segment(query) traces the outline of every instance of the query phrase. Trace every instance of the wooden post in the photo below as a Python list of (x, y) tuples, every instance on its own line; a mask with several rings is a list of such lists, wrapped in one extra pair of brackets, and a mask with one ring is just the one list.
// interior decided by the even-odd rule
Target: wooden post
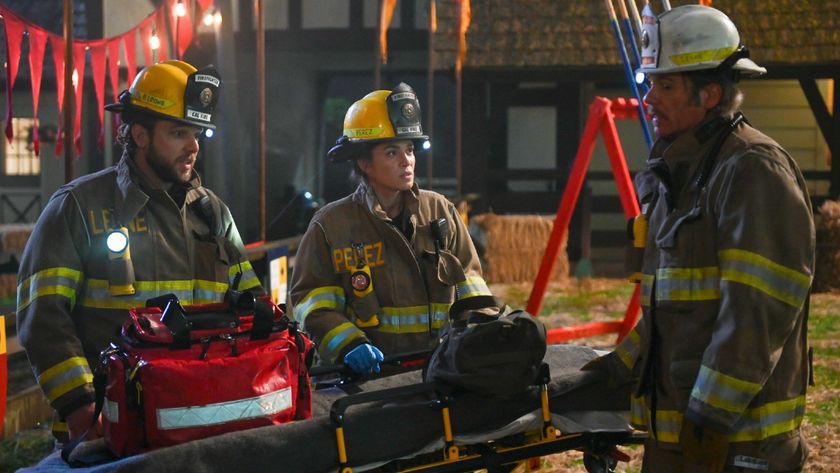
[[(430, 0), (428, 28), (428, 58), (426, 107), (427, 113), (427, 126), (426, 133), (430, 138), (430, 143), (433, 137), (434, 111), (434, 79), (435, 57), (434, 43), (436, 7), (436, 0)], [(433, 157), (434, 147), (427, 149), (427, 182), (426, 187), (433, 190)]]
[[(73, 0), (64, 0), (63, 20), (64, 42), (64, 53), (65, 59), (64, 72), (63, 127), (64, 133), (63, 140), (65, 167), (65, 184), (73, 180), (74, 140), (74, 102), (75, 92), (72, 79), (74, 67), (73, 48), (74, 35), (73, 28)], [(79, 87), (83, 86), (83, 74), (79, 74)]]
[(265, 82), (265, 40), (263, 6), (262, 0), (254, 0), (257, 30), (256, 35), (258, 106), (258, 128), (259, 186), (259, 241), (266, 241), (266, 175), (266, 125)]

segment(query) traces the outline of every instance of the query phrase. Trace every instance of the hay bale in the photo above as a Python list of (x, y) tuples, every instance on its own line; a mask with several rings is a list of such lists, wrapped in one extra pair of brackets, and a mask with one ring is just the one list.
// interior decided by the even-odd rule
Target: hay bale
[[(473, 216), (470, 221), (471, 231), (478, 246), (482, 251), (482, 261), (485, 279), (490, 283), (534, 282), (553, 226), (553, 218), (545, 216), (531, 215), (498, 215), (489, 213)], [(566, 251), (566, 242), (564, 237), (551, 280), (563, 282), (569, 277), (569, 263)]]
[(816, 216), (816, 265), (813, 292), (840, 291), (840, 202), (828, 200), (820, 207)]
[(2, 224), (0, 227), (0, 251), (8, 253), (18, 254), (22, 253), (35, 224)]
[(17, 283), (17, 275), (13, 273), (11, 274), (5, 273), (7, 274), (0, 274), (0, 300), (10, 300), (14, 301), (16, 299)]

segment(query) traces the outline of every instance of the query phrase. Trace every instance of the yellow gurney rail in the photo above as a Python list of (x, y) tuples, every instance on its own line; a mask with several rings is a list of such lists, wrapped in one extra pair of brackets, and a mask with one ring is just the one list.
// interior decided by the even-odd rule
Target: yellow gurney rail
[(440, 411), (444, 445), (443, 452), (422, 453), (412, 458), (395, 460), (379, 471), (410, 473), (467, 472), (485, 468), (490, 473), (509, 472), (522, 462), (529, 459), (570, 450), (580, 450), (584, 452), (584, 463), (588, 472), (597, 473), (614, 471), (615, 461), (607, 456), (618, 445), (641, 444), (646, 436), (642, 433), (630, 431), (605, 431), (562, 434), (552, 426), (549, 404), (548, 385), (550, 378), (548, 364), (543, 364), (537, 383), (540, 389), (540, 408), (542, 424), (540, 428), (529, 432), (524, 432), (489, 441), (466, 445), (455, 445), (449, 405), (452, 401), (452, 388), (434, 383), (423, 383), (352, 395), (339, 399), (332, 404), (330, 418), (334, 428), (339, 462), (338, 473), (352, 473), (345, 441), (344, 424), (347, 409), (356, 405), (420, 395), (432, 395), (431, 405)]

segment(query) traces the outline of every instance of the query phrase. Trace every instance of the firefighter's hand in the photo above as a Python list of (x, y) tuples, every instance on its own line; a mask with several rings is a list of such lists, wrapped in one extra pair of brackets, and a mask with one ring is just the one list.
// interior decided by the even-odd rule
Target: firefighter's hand
[(711, 429), (699, 426), (686, 417), (683, 421), (679, 439), (686, 465), (692, 465), (705, 466), (704, 471), (708, 473), (718, 473), (722, 471), (726, 462), (729, 444), (728, 435)]
[(102, 437), (102, 424), (100, 415), (94, 422), (93, 418), (95, 411), (95, 403), (90, 403), (75, 410), (68, 415), (66, 419), (68, 430), (69, 438), (74, 439), (86, 433), (85, 440), (93, 440)]
[(364, 374), (379, 373), (381, 368), (379, 364), (384, 358), (383, 353), (376, 347), (368, 343), (364, 343), (354, 348), (344, 356), (343, 362), (351, 368), (356, 373)]

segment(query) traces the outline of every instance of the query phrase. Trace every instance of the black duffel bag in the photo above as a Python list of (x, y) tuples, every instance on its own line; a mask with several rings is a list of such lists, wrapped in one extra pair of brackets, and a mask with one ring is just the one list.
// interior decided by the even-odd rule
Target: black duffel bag
[(494, 313), (485, 308), (484, 310), (467, 309), (459, 302), (454, 303), (450, 312), (450, 323), (441, 329), (440, 343), (430, 356), (424, 371), (424, 382), (439, 382), (486, 396), (506, 397), (523, 392), (536, 381), (541, 364), (546, 352), (546, 330), (541, 321), (522, 310), (512, 310), (506, 306)]

